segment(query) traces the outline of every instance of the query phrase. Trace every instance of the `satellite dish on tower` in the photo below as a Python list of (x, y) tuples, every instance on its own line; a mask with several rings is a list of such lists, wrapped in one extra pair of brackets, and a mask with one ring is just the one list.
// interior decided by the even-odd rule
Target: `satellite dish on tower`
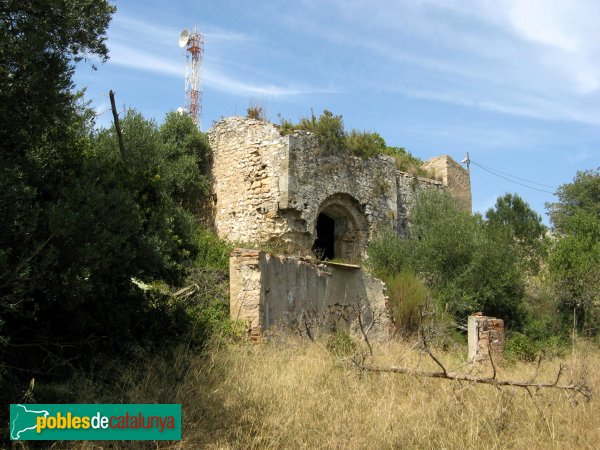
[(189, 32), (187, 29), (185, 29), (180, 33), (179, 40), (179, 46), (182, 48), (186, 46), (189, 40), (190, 33)]

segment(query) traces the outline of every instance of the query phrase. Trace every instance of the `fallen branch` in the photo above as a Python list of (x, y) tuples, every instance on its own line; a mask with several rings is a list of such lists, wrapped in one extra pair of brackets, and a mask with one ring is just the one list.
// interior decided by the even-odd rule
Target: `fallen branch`
[(566, 368), (561, 364), (557, 373), (556, 378), (552, 383), (535, 382), (535, 378), (539, 372), (542, 358), (538, 359), (535, 375), (528, 381), (504, 380), (497, 378), (496, 365), (490, 353), (490, 360), (493, 372), (491, 377), (483, 377), (467, 374), (461, 374), (447, 370), (443, 363), (438, 359), (429, 346), (429, 335), (425, 332), (424, 321), (426, 314), (426, 305), (421, 305), (419, 312), (419, 331), (421, 347), (441, 370), (437, 371), (428, 371), (412, 368), (393, 366), (377, 366), (365, 364), (356, 364), (359, 370), (383, 373), (399, 373), (422, 377), (436, 378), (475, 384), (485, 384), (494, 386), (498, 388), (507, 387), (524, 388), (532, 398), (530, 388), (541, 389), (555, 389), (562, 390), (572, 400), (571, 395), (579, 394), (587, 401), (591, 400), (592, 394), (591, 390), (585, 381), (575, 382), (568, 384), (558, 384)]
[(587, 400), (591, 400), (591, 390), (587, 385), (578, 383), (568, 384), (558, 384), (564, 369), (563, 365), (560, 368), (556, 380), (552, 383), (542, 383), (530, 381), (501, 380), (494, 377), (488, 378), (484, 378), (465, 374), (461, 374), (445, 371), (426, 371), (404, 367), (392, 366), (383, 366), (363, 365), (359, 369), (367, 371), (383, 373), (385, 372), (407, 374), (424, 377), (445, 379), (480, 384), (486, 384), (498, 387), (506, 386), (524, 388), (526, 389), (531, 388), (541, 389), (548, 388), (574, 392), (580, 394)]

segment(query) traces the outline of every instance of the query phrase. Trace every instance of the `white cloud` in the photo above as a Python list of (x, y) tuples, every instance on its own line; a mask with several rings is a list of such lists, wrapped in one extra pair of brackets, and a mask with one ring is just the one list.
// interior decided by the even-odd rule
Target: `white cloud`
[(147, 52), (138, 48), (118, 43), (113, 41), (110, 45), (110, 57), (109, 64), (115, 64), (131, 68), (138, 70), (145, 71), (183, 78), (185, 75), (185, 67), (182, 61), (167, 58)]
[[(183, 80), (185, 75), (185, 64), (184, 59), (165, 55), (178, 55), (182, 52), (176, 47), (179, 31), (171, 28), (156, 25), (121, 15), (115, 18), (117, 29), (112, 31), (112, 35), (109, 41), (110, 53), (109, 64), (114, 64), (140, 71), (149, 72), (167, 76), (177, 77)], [(280, 85), (272, 83), (254, 83), (239, 79), (215, 67), (208, 66), (203, 68), (202, 75), (202, 83), (207, 87), (231, 94), (238, 95), (261, 95), (277, 97), (301, 95), (317, 93), (332, 93), (337, 91), (330, 89), (313, 88), (308, 86)], [(234, 32), (207, 24), (203, 31), (206, 40), (213, 42), (230, 42), (249, 41), (253, 39), (242, 33)], [(243, 68), (238, 63), (236, 69), (242, 74), (256, 72), (251, 68)], [(211, 61), (219, 60), (218, 54), (211, 54)]]
[(538, 50), (537, 56), (541, 62), (570, 81), (578, 94), (588, 94), (600, 91), (600, 3), (582, 0), (507, 0), (508, 18), (511, 27), (523, 39), (547, 47)]
[(569, 120), (594, 125), (600, 125), (600, 113), (596, 111), (588, 111), (559, 103), (555, 103), (545, 98), (520, 96), (518, 101), (508, 101), (504, 102), (486, 99), (475, 99), (469, 93), (444, 91), (437, 91), (408, 88), (400, 91), (405, 95), (412, 98), (418, 98), (495, 112), (511, 115), (546, 120)]
[[(204, 85), (230, 94), (241, 95), (264, 95), (276, 97), (302, 95), (316, 93), (334, 93), (339, 91), (328, 89), (323, 89), (299, 86), (280, 86), (272, 84), (256, 84), (245, 82), (230, 76), (216, 69), (206, 68), (202, 73)], [(163, 57), (132, 47), (112, 42), (111, 47), (111, 58), (109, 64), (115, 64), (137, 70), (175, 77), (183, 80), (185, 75), (185, 68), (182, 61)]]
[(587, 147), (573, 153), (567, 154), (566, 157), (567, 161), (571, 163), (580, 163), (591, 159), (599, 156), (600, 152), (591, 152)]
[(366, 78), (360, 82), (376, 87), (385, 85), (391, 90), (403, 84), (403, 71), (422, 72), (423, 80), (421, 92), (408, 93), (413, 96), (517, 116), (549, 120), (573, 121), (600, 126), (600, 2), (580, 0), (406, 0), (391, 3), (383, 0), (334, 0), (326, 3), (334, 7), (328, 8), (309, 3), (313, 17), (303, 21), (290, 13), (286, 20), (290, 27), (301, 28), (348, 49), (356, 49), (358, 57), (366, 60), (376, 58), (379, 64), (386, 64), (397, 76), (386, 79)]
[[(114, 17), (111, 29), (111, 34), (118, 34), (120, 38), (130, 39), (137, 41), (150, 41), (154, 44), (161, 43), (171, 46), (177, 45), (177, 40), (182, 30), (172, 27), (145, 22), (125, 15), (118, 14)], [(244, 42), (255, 40), (255, 38), (246, 34), (229, 30), (209, 24), (205, 24), (199, 30), (203, 35), (205, 40), (211, 43), (222, 42)]]

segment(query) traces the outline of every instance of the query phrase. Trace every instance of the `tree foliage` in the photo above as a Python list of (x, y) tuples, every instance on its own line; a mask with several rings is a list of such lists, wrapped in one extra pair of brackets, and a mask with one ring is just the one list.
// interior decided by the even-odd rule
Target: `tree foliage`
[[(85, 367), (104, 355), (132, 357), (190, 333), (195, 325), (198, 339), (206, 337), (195, 323), (208, 305), (206, 292), (211, 292), (211, 307), (220, 312), (223, 308), (212, 301), (221, 299), (224, 284), (227, 247), (199, 226), (193, 213), (205, 199), (207, 188), (205, 172), (210, 156), (208, 142), (188, 117), (171, 112), (160, 127), (131, 110), (121, 119), (125, 151), (122, 158), (113, 128), (95, 132), (91, 113), (81, 102), (82, 95), (73, 91), (73, 64), (82, 58), (107, 59), (104, 34), (114, 8), (104, 1), (73, 0), (43, 1), (2, 2), (0, 13), (0, 94), (1, 98), (0, 137), (0, 386), (20, 386), (15, 380), (38, 372), (48, 379), (71, 373), (75, 367)], [(206, 290), (182, 301), (169, 286), (180, 286), (187, 282)]]
[(563, 314), (567, 317), (575, 315), (578, 328), (589, 334), (597, 335), (600, 331), (600, 218), (592, 213), (582, 210), (573, 213), (560, 224), (564, 234), (555, 242), (549, 260), (549, 267)]
[(486, 218), (490, 226), (499, 227), (506, 227), (510, 229), (516, 240), (517, 246), (521, 253), (522, 259), (522, 267), (526, 270), (537, 273), (539, 269), (540, 263), (546, 252), (547, 244), (545, 237), (546, 227), (543, 225), (541, 216), (537, 213), (517, 194), (508, 193), (498, 198), (494, 208), (490, 208), (486, 213)]
[(4, 156), (23, 158), (36, 149), (38, 158), (50, 161), (58, 156), (43, 144), (68, 141), (73, 130), (69, 125), (77, 111), (72, 80), (75, 62), (85, 59), (97, 58), (104, 62), (108, 56), (105, 33), (115, 8), (104, 0), (5, 0), (0, 3), (0, 97), (0, 145)]
[(521, 243), (530, 247), (534, 246), (544, 235), (545, 227), (542, 223), (542, 219), (540, 215), (533, 210), (518, 194), (508, 193), (498, 198), (494, 208), (490, 208), (486, 213), (486, 218), (490, 224), (510, 227), (516, 239)]
[(430, 288), (433, 296), (442, 310), (450, 312), (459, 320), (476, 310), (505, 319), (510, 326), (516, 327), (520, 325), (524, 284), (514, 238), (510, 228), (489, 226), (478, 216), (473, 216), (459, 207), (453, 197), (445, 191), (420, 192), (417, 203), (411, 214), (410, 239), (404, 239), (391, 232), (382, 233), (368, 246), (369, 264), (376, 273), (391, 277), (403, 270), (412, 270), (425, 280)]
[(600, 170), (578, 171), (572, 183), (563, 184), (557, 191), (558, 201), (546, 205), (556, 232), (553, 241), (548, 261), (551, 278), (561, 311), (565, 321), (575, 320), (576, 327), (587, 334), (597, 335), (600, 331), (600, 278)]
[(581, 211), (600, 217), (600, 169), (595, 170), (581, 171), (577, 173), (572, 183), (567, 183), (560, 186), (556, 194), (558, 197), (558, 202), (546, 204), (551, 221), (557, 231), (562, 232), (568, 227), (567, 222), (568, 218)]

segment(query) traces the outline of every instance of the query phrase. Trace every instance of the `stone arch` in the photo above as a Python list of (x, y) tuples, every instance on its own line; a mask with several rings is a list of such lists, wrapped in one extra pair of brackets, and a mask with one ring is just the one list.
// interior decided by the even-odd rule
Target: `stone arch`
[(368, 221), (360, 204), (352, 195), (341, 193), (336, 193), (325, 199), (319, 208), (314, 224), (313, 234), (314, 238), (313, 251), (327, 259), (339, 258), (349, 260), (355, 260), (359, 259), (364, 250), (368, 237)]

